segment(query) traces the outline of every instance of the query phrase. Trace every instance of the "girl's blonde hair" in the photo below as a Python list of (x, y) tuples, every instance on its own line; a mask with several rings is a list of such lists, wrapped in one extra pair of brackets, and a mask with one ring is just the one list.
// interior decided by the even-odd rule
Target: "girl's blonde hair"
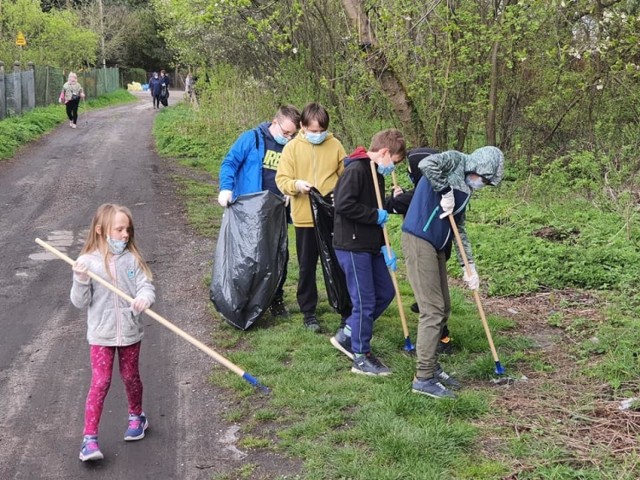
[(77, 80), (77, 76), (76, 73), (72, 72), (70, 72), (68, 76), (68, 81), (75, 80)]
[(114, 223), (116, 214), (120, 212), (126, 215), (129, 221), (129, 237), (127, 245), (127, 249), (133, 254), (141, 268), (150, 281), (152, 278), (152, 274), (135, 243), (134, 226), (131, 211), (126, 207), (115, 204), (106, 203), (101, 205), (94, 216), (84, 245), (80, 255), (97, 251), (101, 253), (104, 259), (106, 272), (110, 272), (107, 259), (109, 252), (107, 237)]

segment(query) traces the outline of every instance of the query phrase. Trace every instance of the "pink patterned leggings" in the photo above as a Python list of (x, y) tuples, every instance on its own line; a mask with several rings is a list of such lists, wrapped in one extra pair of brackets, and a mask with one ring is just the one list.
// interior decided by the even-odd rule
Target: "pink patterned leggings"
[(99, 422), (101, 417), (105, 399), (111, 384), (113, 365), (117, 350), (120, 375), (124, 384), (128, 400), (129, 413), (140, 415), (142, 411), (142, 398), (143, 388), (139, 372), (139, 357), (141, 342), (135, 344), (123, 347), (113, 347), (94, 345), (90, 345), (90, 355), (92, 371), (92, 379), (85, 406), (85, 420), (84, 435), (97, 435)]

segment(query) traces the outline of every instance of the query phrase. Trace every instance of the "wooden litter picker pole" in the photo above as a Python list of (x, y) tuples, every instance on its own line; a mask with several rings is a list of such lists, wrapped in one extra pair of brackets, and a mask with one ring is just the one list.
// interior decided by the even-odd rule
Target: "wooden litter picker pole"
[[(155, 320), (193, 345), (211, 357), (217, 362), (241, 377), (253, 386), (258, 388), (264, 392), (269, 394), (269, 389), (263, 385), (255, 378), (230, 361), (207, 346), (182, 330), (149, 308), (143, 311)], [(86, 273), (94, 280), (121, 297), (131, 303), (134, 299), (91, 271)], [(36, 237), (35, 242), (72, 266), (74, 265), (75, 261), (61, 252), (40, 239)]]
[[(402, 327), (405, 339), (404, 350), (408, 352), (415, 352), (415, 347), (411, 342), (406, 320), (405, 314), (398, 283), (395, 271), (391, 270), (390, 271), (391, 276), (395, 291)], [(371, 161), (370, 164), (373, 182), (376, 194), (377, 201), (379, 210), (383, 208), (382, 199), (380, 189), (378, 184), (376, 166), (375, 162)], [(385, 244), (387, 250), (387, 254), (391, 257), (391, 250), (389, 238), (386, 225), (382, 225)]]
[[(501, 375), (505, 373), (505, 369), (501, 364), (499, 360), (485, 314), (482, 305), (480, 297), (477, 288), (473, 292), (475, 300), (487, 338), (495, 364), (495, 372), (497, 375)], [(472, 274), (461, 238), (453, 215), (449, 215), (448, 217), (450, 221), (460, 253), (464, 263), (465, 270), (468, 276)]]

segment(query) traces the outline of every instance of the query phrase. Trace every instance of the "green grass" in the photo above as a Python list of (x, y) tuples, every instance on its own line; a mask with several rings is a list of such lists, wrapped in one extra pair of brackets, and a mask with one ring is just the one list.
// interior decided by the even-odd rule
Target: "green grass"
[[(550, 202), (549, 197), (527, 195), (528, 185), (514, 181), (498, 189), (482, 191), (472, 203), (467, 225), (485, 294), (507, 298), (549, 290), (590, 291), (597, 300), (598, 317), (577, 315), (583, 306), (565, 299), (549, 301), (553, 307), (533, 325), (536, 330), (549, 330), (551, 340), (561, 342), (566, 359), (551, 358), (521, 331), (519, 321), (488, 315), (488, 319), (501, 362), (515, 378), (523, 372), (543, 379), (526, 387), (518, 405), (503, 405), (501, 396), (507, 391), (490, 387), (494, 364), (475, 305), (467, 291), (453, 287), (450, 326), (458, 351), (442, 361), (447, 371), (454, 371), (465, 386), (457, 400), (435, 401), (409, 392), (416, 361), (402, 352), (403, 337), (397, 304), (392, 304), (376, 324), (372, 347), (395, 372), (389, 379), (363, 378), (349, 373), (350, 362), (328, 344), (329, 335), (338, 327), (339, 316), (330, 310), (321, 284), (318, 313), (326, 333), (318, 336), (305, 330), (295, 300), (297, 269), (292, 230), (289, 234), (291, 259), (285, 298), (292, 314), (287, 321), (266, 319), (246, 333), (225, 324), (213, 310), (212, 342), (229, 358), (273, 390), (270, 396), (260, 396), (249, 384), (221, 367), (214, 368), (210, 380), (236, 397), (237, 407), (225, 415), (228, 421), (241, 422), (245, 448), (271, 448), (302, 459), (304, 479), (500, 479), (516, 473), (519, 479), (545, 479), (638, 478), (637, 451), (613, 455), (606, 445), (593, 444), (589, 460), (571, 448), (571, 433), (599, 422), (602, 403), (637, 394), (640, 368), (635, 354), (640, 337), (635, 323), (640, 307), (632, 289), (640, 267), (637, 249), (638, 227), (632, 216), (616, 208), (604, 208), (569, 192)], [(157, 118), (155, 129), (161, 153), (178, 157), (181, 163), (216, 175), (219, 164), (241, 127), (222, 127), (220, 117), (203, 107), (198, 113), (178, 105)], [(191, 219), (200, 233), (210, 236), (216, 233), (223, 210), (215, 203), (216, 187), (180, 179)], [(391, 241), (400, 258), (398, 276), (404, 309), (415, 344), (416, 318), (408, 308), (414, 300), (404, 272), (399, 238), (401, 219), (395, 216), (389, 223)], [(454, 260), (448, 263), (451, 275), (459, 278), (461, 269)], [(557, 378), (574, 383), (575, 392), (556, 382)], [(238, 118), (226, 118), (231, 125), (241, 125)], [(539, 234), (545, 231), (554, 233), (549, 238)]]
[[(467, 225), (483, 286), (483, 294), (524, 306), (528, 295), (551, 291), (548, 304), (530, 326), (558, 344), (565, 357), (550, 357), (523, 330), (522, 320), (487, 316), (501, 362), (515, 378), (525, 372), (539, 381), (522, 384), (523, 395), (490, 386), (494, 364), (475, 305), (468, 291), (452, 287), (452, 316), (450, 324), (457, 351), (442, 361), (447, 371), (454, 372), (465, 386), (457, 400), (435, 401), (409, 392), (416, 361), (402, 352), (403, 338), (397, 306), (394, 302), (376, 324), (372, 348), (395, 370), (392, 378), (362, 378), (349, 373), (350, 362), (330, 346), (328, 339), (339, 323), (339, 316), (330, 310), (321, 283), (318, 313), (326, 333), (320, 336), (305, 331), (295, 303), (297, 268), (292, 230), (289, 234), (291, 258), (285, 298), (292, 314), (287, 320), (275, 322), (268, 317), (246, 333), (224, 323), (210, 305), (213, 321), (211, 340), (217, 350), (272, 389), (271, 396), (263, 396), (237, 376), (218, 366), (211, 371), (211, 380), (235, 398), (236, 406), (225, 413), (224, 420), (241, 424), (240, 449), (276, 450), (303, 460), (302, 479), (503, 479), (634, 479), (640, 477), (637, 449), (615, 452), (609, 442), (628, 433), (634, 443), (634, 417), (607, 417), (606, 408), (621, 399), (638, 395), (640, 372), (638, 357), (640, 301), (635, 291), (635, 279), (640, 276), (638, 208), (625, 194), (613, 200), (598, 195), (592, 182), (587, 198), (574, 193), (575, 178), (554, 177), (558, 180), (547, 186), (511, 175), (499, 189), (484, 189), (472, 201)], [(277, 102), (263, 91), (249, 92), (245, 84), (233, 82), (209, 93), (199, 112), (182, 105), (164, 110), (153, 125), (159, 151), (186, 166), (216, 177), (220, 162), (238, 133), (268, 117)], [(66, 119), (60, 106), (51, 106), (0, 122), (0, 158), (9, 158), (22, 146)], [(186, 203), (189, 220), (201, 235), (216, 236), (223, 210), (216, 204), (216, 185), (190, 178), (175, 178)], [(399, 285), (412, 339), (415, 344), (416, 316), (408, 309), (414, 298), (404, 272), (400, 242), (401, 218), (393, 216), (388, 225), (392, 244), (399, 257)], [(87, 103), (91, 109), (136, 100), (127, 91), (120, 91)], [(251, 478), (258, 466), (250, 464), (217, 478)], [(620, 421), (622, 426), (597, 443), (599, 429)], [(453, 259), (449, 264), (450, 275), (459, 278), (461, 269)], [(588, 294), (595, 300), (584, 305), (579, 294)], [(573, 449), (572, 442), (580, 442), (585, 451)], [(576, 299), (561, 292), (576, 292)]]
[[(573, 160), (586, 169), (586, 181), (564, 171), (562, 161), (535, 180), (510, 172), (500, 189), (485, 189), (475, 196), (468, 214), (467, 228), (483, 285), (483, 294), (526, 306), (527, 295), (550, 291), (548, 302), (539, 300), (540, 316), (524, 322), (517, 314), (512, 320), (489, 314), (488, 319), (501, 362), (515, 378), (525, 373), (534, 380), (521, 385), (522, 394), (490, 384), (494, 366), (476, 307), (467, 291), (453, 287), (451, 328), (457, 351), (441, 362), (466, 385), (457, 400), (437, 401), (409, 393), (416, 361), (402, 352), (403, 339), (397, 304), (392, 304), (376, 324), (372, 347), (395, 371), (390, 379), (362, 378), (349, 373), (350, 362), (330, 346), (328, 339), (339, 323), (339, 316), (330, 310), (321, 283), (318, 313), (326, 333), (320, 336), (305, 331), (295, 303), (297, 264), (290, 230), (291, 259), (285, 297), (292, 313), (288, 320), (276, 322), (267, 317), (248, 332), (238, 331), (221, 320), (212, 307), (212, 342), (224, 355), (272, 389), (271, 396), (262, 396), (246, 382), (220, 366), (213, 369), (210, 380), (234, 397), (237, 405), (225, 413), (224, 420), (241, 424), (240, 449), (277, 450), (303, 460), (300, 478), (311, 479), (578, 479), (634, 479), (640, 477), (637, 449), (615, 450), (614, 441), (636, 442), (637, 404), (627, 413), (616, 413), (618, 400), (638, 395), (640, 372), (638, 356), (640, 303), (634, 284), (640, 274), (638, 208), (628, 185), (614, 196), (592, 174), (588, 155), (579, 155)], [(181, 164), (216, 177), (221, 160), (239, 133), (270, 116), (279, 100), (237, 79), (208, 90), (198, 112), (183, 104), (163, 111), (153, 127), (160, 153), (177, 158)], [(66, 120), (61, 106), (49, 106), (0, 122), (0, 159), (11, 158), (19, 148)], [(215, 200), (217, 189), (209, 182), (177, 177), (190, 222), (201, 235), (216, 236), (222, 212)], [(398, 283), (414, 344), (417, 318), (409, 310), (413, 297), (404, 272), (400, 242), (401, 217), (393, 216), (388, 225), (392, 244), (399, 257)], [(136, 100), (123, 90), (86, 102), (90, 109)], [(526, 327), (558, 344), (563, 355), (550, 356), (522, 329)], [(259, 466), (249, 464), (216, 478), (252, 478)], [(338, 132), (368, 116), (354, 104), (352, 116), (332, 128)], [(451, 277), (460, 277), (460, 267), (453, 259), (449, 264)], [(366, 138), (365, 127), (355, 136)], [(593, 299), (583, 304), (582, 293)], [(576, 292), (575, 298), (562, 292)]]
[[(20, 116), (10, 117), (0, 121), (0, 161), (13, 157), (20, 147), (38, 138), (54, 128), (60, 123), (67, 121), (64, 107), (56, 104), (45, 107), (39, 107)], [(81, 109), (90, 108), (99, 108), (133, 101), (137, 98), (125, 90), (118, 90), (102, 96), (82, 103)]]

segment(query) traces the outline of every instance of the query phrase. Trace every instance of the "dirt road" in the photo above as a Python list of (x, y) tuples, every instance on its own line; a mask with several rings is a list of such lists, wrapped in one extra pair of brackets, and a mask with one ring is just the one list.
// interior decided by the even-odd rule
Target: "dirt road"
[(209, 343), (208, 291), (201, 281), (208, 269), (215, 241), (195, 236), (185, 224), (182, 205), (171, 179), (177, 168), (171, 160), (160, 159), (154, 151), (150, 128), (156, 114), (147, 93), (138, 103), (80, 114), (77, 130), (66, 123), (22, 151), (13, 159), (0, 163), (0, 447), (0, 479), (152, 478), (157, 479), (208, 479), (223, 474), (232, 479), (243, 465), (255, 465), (251, 479), (291, 477), (297, 466), (267, 451), (245, 451), (236, 445), (241, 436), (239, 426), (223, 421), (224, 411), (234, 405), (206, 379), (215, 364), (210, 358), (147, 316), (141, 358), (145, 410), (151, 425), (143, 441), (123, 442), (127, 421), (127, 405), (122, 385), (116, 369), (100, 425), (100, 444), (106, 460), (85, 464), (77, 460), (83, 428), (83, 408), (90, 377), (85, 312), (70, 305), (71, 270), (67, 264), (52, 257), (33, 241), (38, 236), (73, 258), (78, 255), (91, 218), (99, 203), (112, 202), (128, 205), (133, 212), (137, 240), (154, 273), (157, 296), (155, 311), (205, 343)]

